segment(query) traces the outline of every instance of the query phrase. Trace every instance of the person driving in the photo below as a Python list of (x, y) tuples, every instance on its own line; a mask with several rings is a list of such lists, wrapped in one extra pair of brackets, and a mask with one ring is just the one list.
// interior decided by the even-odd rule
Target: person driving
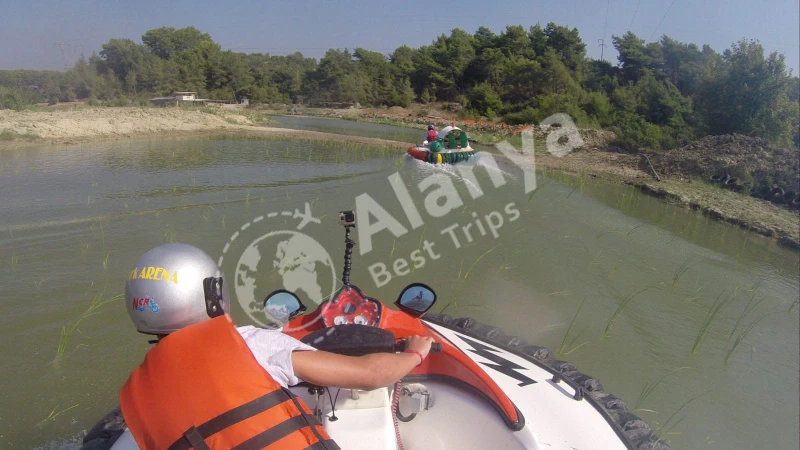
[(319, 386), (332, 386), (349, 389), (372, 390), (395, 383), (423, 361), (430, 350), (432, 338), (416, 336), (407, 338), (406, 353), (380, 353), (354, 357), (317, 350), (279, 331), (247, 326), (236, 328), (229, 315), (230, 302), (224, 277), (212, 259), (201, 250), (190, 245), (174, 243), (158, 246), (145, 253), (129, 274), (125, 291), (126, 305), (131, 319), (139, 332), (158, 336), (158, 340), (121, 389), (119, 396), (122, 415), (137, 444), (143, 449), (171, 449), (262, 448), (272, 445), (282, 449), (339, 449), (306, 405), (286, 388), (303, 380)]
[(438, 135), (433, 124), (429, 124), (428, 126), (428, 130), (426, 136), (426, 140), (429, 144), (437, 141)]

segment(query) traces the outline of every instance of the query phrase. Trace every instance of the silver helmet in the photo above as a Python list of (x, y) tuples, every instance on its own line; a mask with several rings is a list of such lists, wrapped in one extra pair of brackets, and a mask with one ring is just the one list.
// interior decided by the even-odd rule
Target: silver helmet
[(138, 331), (148, 334), (168, 334), (190, 325), (224, 314), (229, 309), (229, 299), (224, 277), (213, 260), (205, 252), (189, 244), (174, 243), (161, 245), (152, 249), (143, 255), (129, 274), (125, 289), (126, 305), (129, 314)]

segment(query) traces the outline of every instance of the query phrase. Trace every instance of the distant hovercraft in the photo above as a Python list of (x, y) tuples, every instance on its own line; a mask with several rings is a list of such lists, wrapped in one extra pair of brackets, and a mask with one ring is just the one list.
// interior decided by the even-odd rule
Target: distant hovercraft
[(433, 164), (454, 163), (465, 161), (476, 156), (477, 151), (470, 147), (468, 134), (453, 124), (439, 131), (436, 141), (432, 142), (425, 141), (422, 145), (413, 146), (408, 149), (408, 154), (416, 159)]

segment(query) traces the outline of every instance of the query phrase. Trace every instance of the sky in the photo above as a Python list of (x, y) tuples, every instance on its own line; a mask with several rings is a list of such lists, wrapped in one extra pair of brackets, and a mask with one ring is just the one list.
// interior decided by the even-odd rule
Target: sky
[[(716, 0), (567, 0), (543, 2), (512, 0), (497, 2), (472, 0), (444, 1), (397, 0), (393, 1), (340, 0), (318, 1), (303, 0), (217, 1), (159, 0), (0, 0), (0, 69), (63, 69), (75, 61), (81, 53), (89, 56), (111, 38), (129, 38), (139, 42), (144, 31), (163, 26), (182, 27), (191, 25), (207, 33), (226, 50), (282, 54), (300, 51), (306, 56), (320, 58), (328, 48), (363, 48), (388, 54), (401, 45), (416, 47), (429, 44), (439, 35), (458, 27), (472, 34), (480, 26), (486, 26), (498, 34), (507, 26), (555, 23), (579, 30), (589, 57), (605, 59), (617, 64), (617, 55), (612, 45), (612, 35), (621, 35), (630, 30), (648, 42), (658, 40), (664, 33), (681, 42), (707, 44), (720, 53), (742, 38), (759, 39), (767, 52), (776, 51), (785, 54), (787, 65), (796, 77), (800, 72), (800, 5), (798, 0)], [(598, 39), (603, 39), (607, 47), (601, 48)]]

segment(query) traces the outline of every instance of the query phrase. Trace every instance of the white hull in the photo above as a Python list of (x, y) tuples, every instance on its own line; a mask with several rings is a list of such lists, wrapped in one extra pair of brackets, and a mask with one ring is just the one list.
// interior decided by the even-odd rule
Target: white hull
[[(523, 449), (571, 450), (576, 449), (645, 449), (655, 440), (646, 424), (639, 420), (634, 421), (632, 430), (624, 431), (594, 397), (611, 395), (585, 392), (583, 398), (575, 400), (577, 383), (563, 379), (554, 383), (554, 369), (526, 354), (505, 348), (451, 324), (444, 325), (423, 319), (425, 324), (468, 356), (506, 393), (524, 418), (524, 426), (514, 431), (494, 405), (476, 390), (465, 383), (436, 376), (412, 375), (403, 380), (403, 385), (431, 394), (428, 403), (420, 402), (421, 397), (400, 396), (400, 411), (405, 417), (416, 411), (413, 420), (397, 422), (403, 446), (406, 450)], [(398, 450), (392, 409), (394, 386), (368, 392), (329, 388), (332, 395), (337, 396), (334, 420), (328, 395), (312, 396), (306, 387), (297, 386), (290, 389), (312, 408), (318, 407), (322, 412), (322, 423), (330, 435), (344, 450)], [(139, 448), (126, 429), (111, 449), (124, 450)], [(638, 420), (622, 405), (618, 413)], [(631, 443), (631, 436), (640, 436), (639, 442)], [(660, 443), (653, 448), (669, 449)]]

